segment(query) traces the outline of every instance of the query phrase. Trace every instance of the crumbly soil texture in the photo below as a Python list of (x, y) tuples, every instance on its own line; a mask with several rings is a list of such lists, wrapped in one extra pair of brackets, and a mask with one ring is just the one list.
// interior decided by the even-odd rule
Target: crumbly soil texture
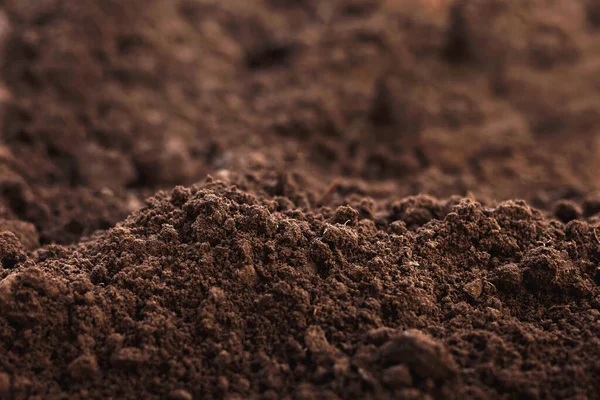
[(600, 390), (600, 0), (499, 0), (0, 0), (0, 399), (461, 399), (592, 399)]

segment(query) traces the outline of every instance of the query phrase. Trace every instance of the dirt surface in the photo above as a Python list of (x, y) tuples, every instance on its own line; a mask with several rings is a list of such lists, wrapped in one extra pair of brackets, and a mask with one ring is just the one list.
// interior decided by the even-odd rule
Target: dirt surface
[(271, 0), (223, 1), (201, 0), (4, 0), (0, 2), (0, 48), (2, 64), (0, 112), (0, 399), (51, 398), (289, 399), (387, 398), (594, 398), (600, 390), (600, 157), (600, 1)]

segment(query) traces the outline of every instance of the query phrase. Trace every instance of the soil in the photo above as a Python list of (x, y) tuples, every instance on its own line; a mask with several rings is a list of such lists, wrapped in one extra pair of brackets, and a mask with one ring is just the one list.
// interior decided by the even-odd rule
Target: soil
[(129, 0), (1, 0), (0, 5), (0, 123), (0, 399), (64, 398), (270, 399), (595, 398), (600, 390), (600, 213), (600, 2), (596, 0), (561, 1), (339, 0)]

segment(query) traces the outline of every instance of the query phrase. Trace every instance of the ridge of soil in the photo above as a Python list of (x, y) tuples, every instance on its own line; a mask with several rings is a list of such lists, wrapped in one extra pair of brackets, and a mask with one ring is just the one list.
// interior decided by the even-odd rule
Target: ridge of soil
[(0, 365), (11, 374), (13, 396), (123, 398), (155, 396), (181, 398), (390, 398), (481, 398), (486, 397), (543, 398), (593, 397), (599, 389), (600, 331), (599, 249), (595, 226), (577, 220), (564, 224), (547, 218), (522, 202), (506, 201), (491, 209), (468, 199), (439, 200), (423, 195), (389, 203), (364, 200), (354, 205), (301, 211), (287, 198), (267, 196), (211, 179), (203, 185), (160, 193), (116, 227), (68, 249), (52, 246), (24, 258), (15, 241), (5, 240), (19, 262), (0, 271), (0, 333), (3, 358)]
[(455, 2), (439, 2), (381, 0), (329, 2), (165, 0), (139, 1), (93, 0), (84, 8), (78, 0), (3, 1), (5, 16), (2, 33), (4, 53), (2, 109), (3, 129), (0, 151), (0, 216), (33, 224), (41, 243), (70, 244), (98, 229), (106, 229), (124, 218), (158, 189), (193, 183), (216, 171), (296, 171), (312, 178), (310, 187), (323, 192), (334, 179), (339, 183), (336, 193), (352, 191), (377, 198), (426, 194), (442, 197), (471, 194), (485, 202), (520, 198), (548, 211), (564, 197), (581, 202), (598, 189), (598, 171), (599, 84), (597, 71), (600, 36), (593, 17), (594, 1)]

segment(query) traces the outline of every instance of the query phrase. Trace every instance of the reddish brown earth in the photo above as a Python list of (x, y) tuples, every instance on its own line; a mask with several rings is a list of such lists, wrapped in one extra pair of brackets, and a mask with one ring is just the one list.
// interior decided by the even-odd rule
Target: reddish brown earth
[(282, 0), (4, 0), (0, 2), (0, 48), (2, 63), (0, 108), (0, 399), (60, 399), (71, 398), (270, 399), (595, 398), (600, 391), (600, 102), (600, 1)]

